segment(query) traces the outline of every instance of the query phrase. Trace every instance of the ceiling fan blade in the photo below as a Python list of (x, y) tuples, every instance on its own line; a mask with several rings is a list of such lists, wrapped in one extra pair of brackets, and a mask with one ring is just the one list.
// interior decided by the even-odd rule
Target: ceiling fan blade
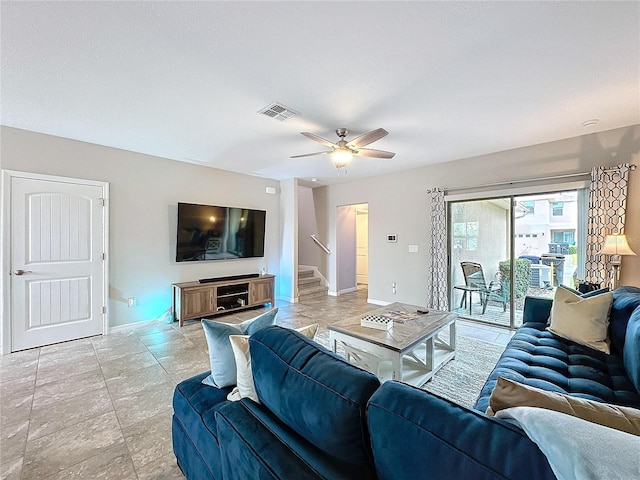
[(304, 154), (291, 156), (290, 158), (299, 158), (312, 156), (325, 154), (332, 153), (328, 151), (322, 151), (324, 152), (319, 152)]
[(379, 158), (390, 159), (394, 157), (396, 153), (386, 151), (370, 149), (358, 149), (357, 154), (355, 155), (359, 156), (373, 158)]
[(328, 147), (335, 148), (337, 148), (337, 145), (331, 142), (330, 141), (316, 135), (308, 132), (301, 132), (301, 134), (312, 140), (317, 142)]
[(347, 145), (352, 147), (357, 148), (368, 145), (386, 136), (390, 132), (388, 132), (382, 128), (378, 128), (378, 129), (371, 131), (360, 136), (350, 141), (349, 141)]

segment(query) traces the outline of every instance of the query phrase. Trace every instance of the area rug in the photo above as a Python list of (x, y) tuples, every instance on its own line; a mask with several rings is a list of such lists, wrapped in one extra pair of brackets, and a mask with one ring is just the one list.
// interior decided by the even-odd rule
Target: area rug
[[(506, 347), (462, 335), (456, 335), (456, 357), (441, 368), (431, 380), (421, 387), (423, 389), (429, 391), (463, 406), (472, 407), (483, 385)], [(315, 336), (315, 341), (328, 348), (329, 344), (327, 330)], [(339, 348), (338, 354), (343, 354), (344, 352)]]
[(467, 336), (457, 335), (456, 340), (456, 357), (439, 370), (431, 381), (427, 382), (422, 388), (452, 401), (463, 406), (472, 407), (483, 386), (505, 348), (505, 346), (498, 345)]

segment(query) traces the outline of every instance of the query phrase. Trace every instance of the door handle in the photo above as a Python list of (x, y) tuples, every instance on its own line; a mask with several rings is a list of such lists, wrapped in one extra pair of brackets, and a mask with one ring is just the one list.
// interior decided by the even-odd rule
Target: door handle
[(26, 273), (33, 273), (32, 271), (28, 271), (20, 269), (18, 269), (14, 271), (14, 273), (16, 276), (20, 276)]

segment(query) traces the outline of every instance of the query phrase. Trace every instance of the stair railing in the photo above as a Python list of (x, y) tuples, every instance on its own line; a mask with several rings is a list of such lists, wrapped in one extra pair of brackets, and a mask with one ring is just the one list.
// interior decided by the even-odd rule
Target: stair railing
[(326, 246), (313, 234), (310, 235), (310, 236), (317, 245), (325, 251), (325, 253), (329, 254), (330, 256), (332, 253), (330, 249)]

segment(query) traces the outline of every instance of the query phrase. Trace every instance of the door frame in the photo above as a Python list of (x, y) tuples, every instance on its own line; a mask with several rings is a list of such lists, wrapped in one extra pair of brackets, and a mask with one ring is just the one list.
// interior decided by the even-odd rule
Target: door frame
[(0, 328), (0, 355), (10, 354), (12, 349), (11, 282), (11, 206), (12, 182), (14, 178), (23, 178), (33, 180), (51, 181), (101, 187), (104, 201), (102, 225), (103, 229), (103, 250), (106, 258), (103, 264), (103, 288), (102, 297), (103, 305), (107, 308), (103, 316), (102, 335), (108, 334), (109, 316), (109, 309), (107, 305), (109, 288), (109, 183), (100, 181), (9, 170), (2, 170), (2, 210), (0, 214), (0, 238), (2, 238), (2, 250), (0, 254), (0, 290), (2, 294), (0, 301), (0, 311), (2, 315), (2, 320)]

